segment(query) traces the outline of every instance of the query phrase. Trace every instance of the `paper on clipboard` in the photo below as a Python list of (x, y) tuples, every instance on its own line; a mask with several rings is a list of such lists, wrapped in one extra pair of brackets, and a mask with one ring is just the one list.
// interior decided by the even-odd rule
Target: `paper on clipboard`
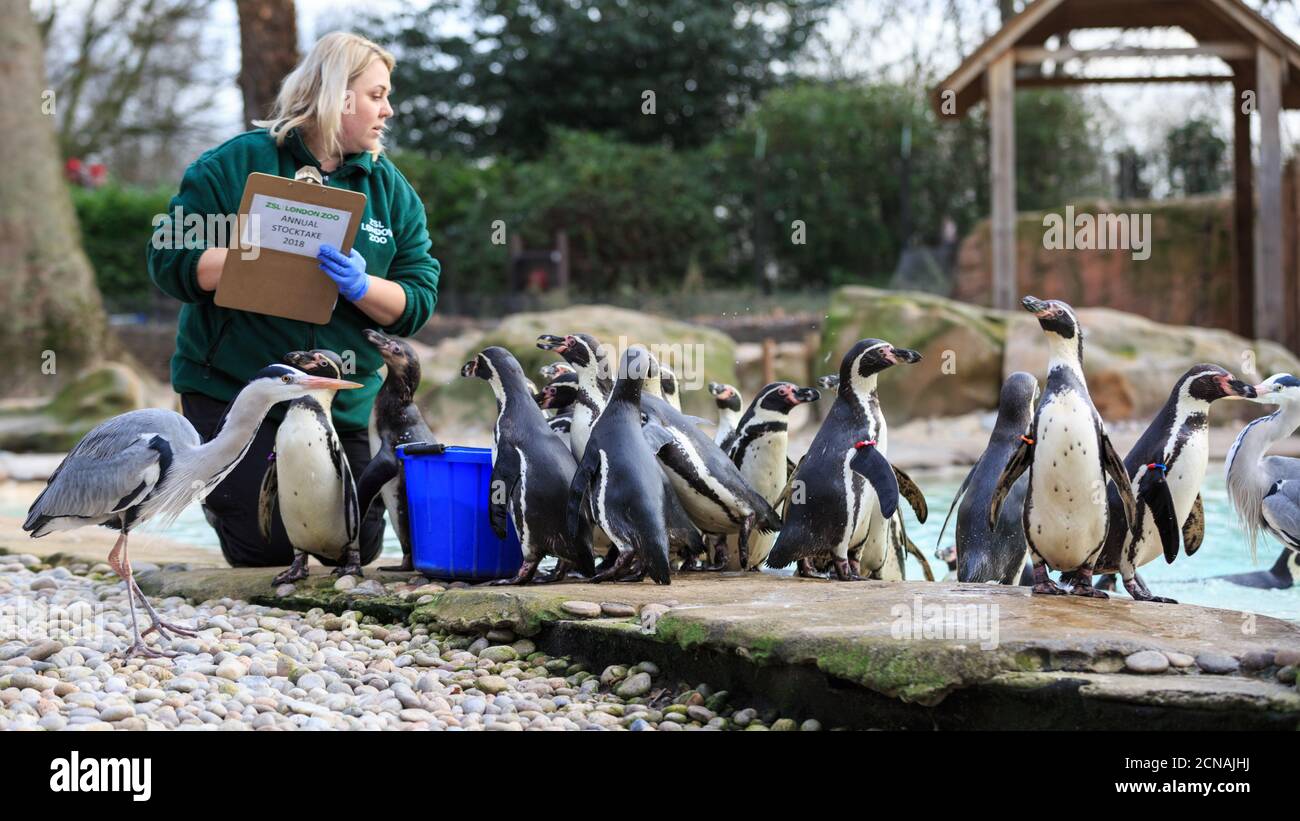
[(241, 231), (225, 262), (213, 302), (222, 307), (321, 324), (329, 323), (338, 299), (338, 287), (320, 268), (316, 258), (321, 244), (332, 244), (345, 254), (350, 251), (366, 207), (366, 195), (302, 180), (294, 180), (254, 171), (247, 179), (239, 211)]

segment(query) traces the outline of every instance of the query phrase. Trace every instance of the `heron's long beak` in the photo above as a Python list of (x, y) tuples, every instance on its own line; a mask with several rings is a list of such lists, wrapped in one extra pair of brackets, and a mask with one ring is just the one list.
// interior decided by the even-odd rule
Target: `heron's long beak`
[(299, 384), (311, 390), (338, 390), (364, 388), (362, 384), (349, 381), (316, 376), (308, 376), (299, 380)]

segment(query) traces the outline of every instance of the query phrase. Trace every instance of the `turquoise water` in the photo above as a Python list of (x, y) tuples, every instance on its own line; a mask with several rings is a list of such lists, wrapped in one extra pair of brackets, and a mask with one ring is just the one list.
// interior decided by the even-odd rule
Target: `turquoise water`
[[(1211, 465), (1202, 494), (1206, 517), (1206, 538), (1201, 548), (1193, 558), (1181, 554), (1172, 565), (1158, 559), (1139, 570), (1153, 592), (1187, 603), (1251, 612), (1300, 622), (1300, 587), (1283, 590), (1257, 590), (1210, 577), (1267, 569), (1276, 559), (1282, 547), (1268, 537), (1261, 537), (1257, 563), (1252, 563), (1249, 551), (1226, 497), (1221, 463)], [(937, 578), (945, 576), (947, 566), (933, 557), (940, 528), (966, 469), (937, 472), (913, 472), (913, 477), (925, 494), (930, 512), (927, 523), (919, 525), (907, 504), (902, 505), (908, 534), (926, 555)], [(141, 531), (164, 533), (170, 539), (211, 549), (219, 558), (219, 546), (198, 505), (191, 505), (174, 524), (164, 530), (154, 523), (146, 524)], [(401, 557), (401, 548), (391, 524), (386, 528), (382, 557)], [(919, 562), (909, 555), (907, 562), (907, 579), (923, 579)], [(951, 544), (955, 536), (952, 522), (944, 536), (944, 545)], [(25, 509), (6, 512), (17, 517), (25, 514)], [(1127, 597), (1122, 589), (1113, 595)]]
[[(1252, 563), (1248, 546), (1229, 504), (1225, 488), (1222, 463), (1211, 463), (1202, 494), (1206, 519), (1206, 536), (1201, 548), (1192, 558), (1182, 554), (1171, 565), (1159, 558), (1140, 569), (1139, 573), (1153, 592), (1186, 603), (1249, 612), (1300, 621), (1300, 587), (1283, 590), (1264, 590), (1245, 587), (1210, 577), (1268, 569), (1274, 563), (1282, 549), (1280, 544), (1268, 537), (1261, 537), (1258, 546), (1258, 561)], [(912, 474), (926, 496), (930, 514), (926, 524), (918, 525), (909, 507), (903, 504), (908, 535), (929, 558), (937, 579), (946, 573), (946, 565), (932, 557), (943, 520), (965, 474), (963, 469), (929, 474), (918, 472)], [(919, 562), (909, 555), (907, 569), (908, 579), (923, 579)], [(951, 545), (955, 538), (955, 524), (950, 522), (944, 536), (944, 546)], [(1115, 596), (1128, 598), (1121, 585)]]

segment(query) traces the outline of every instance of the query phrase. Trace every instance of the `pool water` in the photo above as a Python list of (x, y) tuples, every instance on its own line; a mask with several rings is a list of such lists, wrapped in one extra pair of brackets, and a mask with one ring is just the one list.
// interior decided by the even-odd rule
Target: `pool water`
[[(1222, 463), (1211, 463), (1202, 493), (1206, 522), (1206, 535), (1201, 547), (1191, 558), (1181, 552), (1172, 565), (1158, 558), (1138, 570), (1154, 594), (1174, 598), (1178, 602), (1249, 612), (1300, 621), (1300, 587), (1278, 590), (1249, 588), (1211, 577), (1264, 570), (1272, 566), (1283, 547), (1269, 536), (1260, 536), (1257, 561), (1252, 562), (1247, 541), (1227, 498)], [(946, 565), (933, 557), (939, 532), (948, 509), (966, 474), (964, 470), (911, 474), (926, 496), (929, 509), (928, 522), (919, 525), (905, 502), (899, 508), (905, 511), (907, 534), (926, 555), (937, 578), (946, 574)], [(906, 572), (909, 579), (923, 578), (919, 562), (909, 555)], [(944, 547), (953, 544), (955, 537), (955, 515), (944, 535)], [(1116, 596), (1128, 598), (1121, 584)]]

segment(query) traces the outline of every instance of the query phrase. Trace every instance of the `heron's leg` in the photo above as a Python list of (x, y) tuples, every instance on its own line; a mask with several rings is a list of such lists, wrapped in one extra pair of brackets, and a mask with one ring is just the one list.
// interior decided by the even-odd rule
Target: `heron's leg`
[(145, 644), (139, 629), (135, 603), (135, 587), (127, 555), (127, 532), (125, 525), (108, 558), (108, 562), (117, 574), (124, 580), (128, 594), (128, 604), (132, 623), (133, 641), (131, 645), (125, 652), (125, 658), (129, 659), (138, 656), (154, 658), (166, 655), (162, 652), (152, 649)]
[(163, 620), (154, 609), (146, 596), (140, 589), (132, 577), (131, 584), (135, 592), (150, 617), (151, 625), (143, 631), (142, 635), (147, 635), (152, 632), (156, 632), (162, 637), (168, 639), (175, 638), (169, 633), (173, 632), (183, 637), (195, 637), (199, 635), (194, 630), (172, 623)]

